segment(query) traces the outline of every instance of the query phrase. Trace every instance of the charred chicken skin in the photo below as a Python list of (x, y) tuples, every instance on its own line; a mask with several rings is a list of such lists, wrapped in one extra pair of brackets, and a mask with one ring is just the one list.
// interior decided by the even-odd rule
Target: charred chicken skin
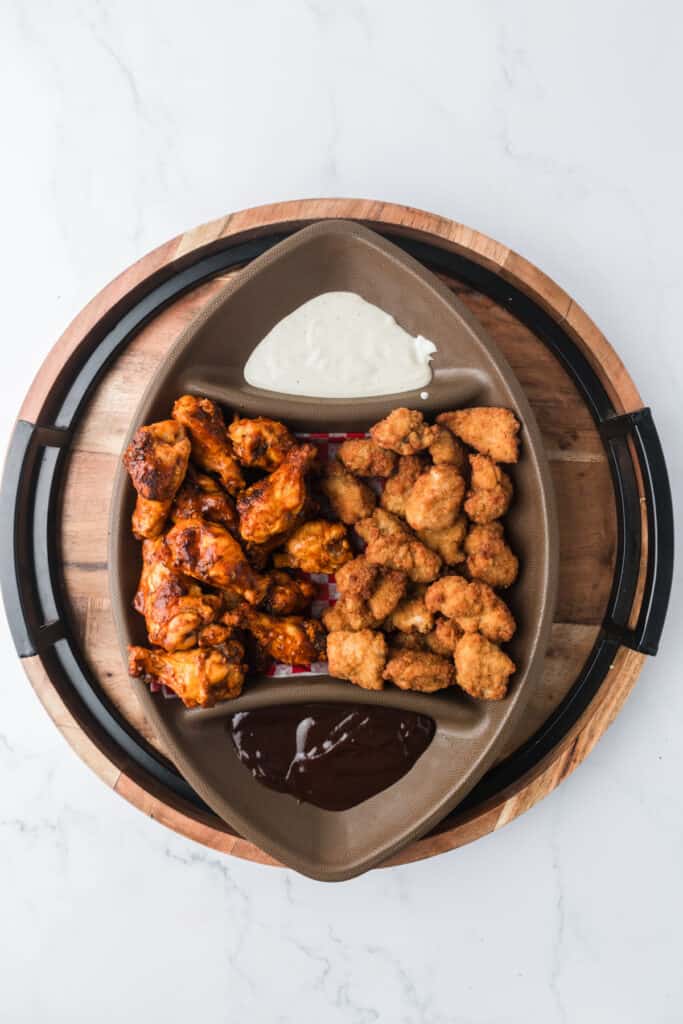
[(196, 471), (189, 465), (185, 479), (176, 496), (171, 511), (171, 517), (174, 521), (191, 518), (201, 518), (220, 524), (234, 534), (237, 529), (238, 518), (233, 500), (213, 477)]
[(190, 442), (183, 427), (172, 419), (158, 422), (139, 428), (124, 453), (123, 460), (137, 494), (136, 506), (132, 518), (132, 527), (135, 537), (140, 540), (160, 536), (172, 503), (186, 473), (190, 452)]
[(262, 649), (278, 662), (293, 665), (307, 665), (324, 659), (326, 647), (326, 634), (322, 626), (317, 620), (296, 616), (275, 617), (246, 605), (242, 605), (236, 612), (228, 613), (224, 620), (229, 623), (234, 622), (250, 632)]
[(335, 523), (324, 520), (313, 520), (298, 527), (285, 543), (283, 552), (275, 553), (274, 562), (277, 567), (297, 568), (306, 572), (333, 574), (354, 556), (348, 541), (346, 527), (339, 523)]
[(174, 566), (187, 575), (216, 588), (238, 593), (249, 603), (258, 604), (266, 594), (268, 587), (268, 579), (254, 572), (238, 542), (221, 525), (201, 519), (179, 520), (167, 534), (166, 540)]
[(173, 408), (173, 418), (185, 427), (190, 436), (192, 447), (192, 457), (195, 463), (206, 472), (216, 474), (226, 491), (232, 496), (244, 487), (244, 479), (238, 462), (235, 457), (220, 408), (208, 398), (200, 398), (190, 395), (184, 395), (176, 401)]
[(240, 519), (240, 534), (244, 540), (253, 544), (263, 544), (280, 535), (285, 535), (292, 527), (303, 510), (307, 500), (306, 474), (317, 456), (317, 450), (313, 444), (304, 444), (296, 447), (287, 452), (281, 465), (268, 476), (241, 492), (236, 501)]
[(210, 707), (218, 701), (236, 697), (241, 693), (247, 666), (244, 662), (244, 647), (236, 640), (230, 639), (216, 647), (195, 647), (190, 650), (171, 653), (134, 646), (129, 647), (128, 671), (131, 676), (141, 678), (146, 682), (166, 686), (175, 692), (187, 707)]
[(235, 455), (242, 465), (261, 469), (271, 472), (281, 465), (289, 451), (296, 446), (296, 440), (284, 424), (264, 417), (250, 418), (235, 418), (228, 428), (228, 433)]

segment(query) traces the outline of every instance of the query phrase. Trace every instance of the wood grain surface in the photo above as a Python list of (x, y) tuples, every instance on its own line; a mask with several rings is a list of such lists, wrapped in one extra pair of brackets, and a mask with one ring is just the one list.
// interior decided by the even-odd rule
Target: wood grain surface
[[(604, 450), (592, 420), (573, 383), (553, 355), (517, 319), (488, 298), (441, 275), (497, 341), (521, 381), (537, 417), (551, 466), (558, 499), (561, 539), (559, 600), (542, 680), (523, 719), (502, 756), (507, 756), (541, 725), (571, 687), (596, 638), (610, 591), (616, 543), (616, 527), (612, 486)], [(99, 383), (71, 448), (62, 503), (61, 528), (62, 572), (75, 632), (100, 686), (135, 730), (163, 752), (140, 709), (121, 660), (109, 605), (107, 577), (107, 522), (114, 469), (133, 412), (150, 377), (182, 330), (231, 275), (222, 275), (181, 298), (147, 325), (124, 351)], [(456, 223), (410, 208), (358, 200), (311, 200), (248, 210), (195, 229), (156, 250), (123, 273), (83, 310), (48, 357), (22, 407), (23, 418), (37, 419), (55, 374), (105, 312), (159, 267), (180, 265), (199, 250), (208, 252), (227, 236), (243, 238), (283, 225), (302, 225), (322, 217), (349, 217), (439, 243), (492, 268), (530, 295), (573, 334), (607, 386), (619, 411), (642, 406), (636, 389), (615, 353), (595, 326), (569, 296), (542, 273), (504, 246)], [(621, 707), (642, 668), (643, 656), (622, 649), (599, 693), (564, 742), (524, 779), (469, 815), (451, 818), (440, 829), (400, 852), (390, 863), (408, 862), (465, 844), (513, 819), (558, 785), (587, 755)], [(67, 740), (102, 779), (148, 815), (214, 849), (266, 863), (274, 863), (256, 847), (234, 835), (215, 815), (203, 814), (137, 780), (86, 734), (64, 705), (38, 658), (23, 660), (34, 688)]]

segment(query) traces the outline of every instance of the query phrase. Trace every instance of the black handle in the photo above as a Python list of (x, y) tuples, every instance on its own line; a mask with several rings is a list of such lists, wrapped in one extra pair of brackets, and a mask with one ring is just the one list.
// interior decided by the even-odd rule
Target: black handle
[[(650, 409), (645, 408), (606, 420), (601, 425), (601, 433), (607, 444), (625, 444), (626, 437), (632, 438), (642, 479), (647, 517), (647, 559), (641, 606), (636, 624), (630, 629), (623, 620), (630, 614), (630, 608), (617, 610), (618, 594), (615, 594), (605, 625), (606, 631), (621, 643), (637, 651), (650, 655), (657, 653), (665, 621), (673, 578), (674, 546), (674, 528), (672, 496), (663, 451)], [(624, 559), (627, 554), (625, 547), (636, 539), (640, 548), (640, 501), (629, 509), (625, 496), (626, 490), (622, 477), (617, 510), (623, 515)], [(630, 453), (624, 447), (621, 460), (616, 459), (617, 465), (623, 465), (624, 454), (631, 463)]]

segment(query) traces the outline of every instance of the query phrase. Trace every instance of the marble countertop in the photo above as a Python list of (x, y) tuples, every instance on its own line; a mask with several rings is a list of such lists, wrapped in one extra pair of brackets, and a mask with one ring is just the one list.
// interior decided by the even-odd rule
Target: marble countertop
[[(29, 381), (63, 327), (100, 287), (141, 254), (189, 226), (248, 205), (312, 195), (364, 195), (422, 207), (470, 224), (515, 248), (558, 280), (592, 315), (622, 356), (653, 412), (664, 443), (678, 508), (683, 500), (682, 369), (680, 334), (683, 147), (677, 98), (683, 89), (680, 6), (669, 2), (623, 4), (500, 2), (398, 4), (389, 0), (229, 0), (30, 3), (16, 0), (0, 5), (0, 91), (3, 97), (2, 210), (3, 372), (0, 376), (0, 433), (5, 441)], [(9, 1022), (213, 1021), (452, 1024), (680, 1021), (683, 822), (681, 805), (683, 690), (681, 686), (683, 590), (677, 582), (660, 655), (649, 663), (620, 717), (588, 760), (556, 793), (500, 832), (440, 858), (329, 886), (212, 853), (162, 828), (113, 794), (78, 760), (51, 724), (24, 678), (3, 619), (0, 652), (0, 1019)]]

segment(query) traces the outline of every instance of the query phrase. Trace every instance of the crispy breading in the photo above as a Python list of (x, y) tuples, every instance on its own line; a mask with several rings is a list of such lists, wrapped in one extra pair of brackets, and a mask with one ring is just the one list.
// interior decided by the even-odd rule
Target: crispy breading
[(238, 542), (221, 525), (196, 518), (178, 521), (166, 535), (166, 541), (172, 557), (173, 564), (185, 574), (216, 588), (236, 592), (249, 602), (256, 604), (262, 600), (268, 587), (268, 580), (254, 572)]
[(394, 471), (397, 461), (397, 457), (395, 453), (380, 446), (370, 438), (353, 438), (342, 442), (337, 453), (338, 457), (346, 468), (352, 473), (365, 477), (389, 477)]
[(426, 425), (422, 412), (401, 407), (393, 410), (388, 416), (370, 428), (370, 434), (375, 443), (381, 447), (395, 452), (400, 455), (409, 455), (427, 448), (437, 438), (437, 427)]
[(288, 532), (304, 509), (308, 496), (306, 484), (306, 474), (317, 456), (317, 448), (311, 444), (303, 444), (289, 450), (280, 466), (269, 475), (241, 492), (238, 497), (237, 504), (240, 520), (239, 527), (242, 538), (250, 543), (259, 545)]
[(419, 455), (400, 456), (396, 470), (387, 480), (381, 494), (380, 503), (384, 509), (396, 516), (405, 517), (406, 500), (415, 483), (426, 467), (426, 463), (423, 457)]
[(420, 530), (416, 531), (419, 539), (442, 558), (445, 565), (456, 565), (465, 561), (465, 555), (463, 547), (468, 528), (467, 518), (463, 515), (459, 515), (454, 524), (444, 529), (428, 530)]
[(469, 519), (478, 524), (485, 524), (501, 517), (508, 511), (513, 493), (512, 482), (507, 474), (487, 456), (477, 454), (469, 456), (471, 471), (471, 484), (464, 505), (464, 509)]
[(168, 687), (180, 697), (186, 707), (210, 707), (219, 701), (236, 697), (241, 693), (247, 666), (244, 662), (244, 648), (238, 641), (231, 639), (215, 647), (196, 647), (189, 650), (171, 653), (134, 646), (128, 647), (128, 671), (131, 676), (142, 678), (147, 684), (154, 683)]
[(296, 446), (296, 440), (286, 426), (280, 422), (264, 417), (235, 418), (228, 428), (228, 432), (236, 457), (242, 465), (259, 468), (271, 472), (279, 467), (290, 450)]
[(202, 469), (209, 473), (215, 473), (229, 494), (234, 495), (244, 486), (244, 479), (239, 465), (235, 457), (220, 408), (212, 400), (185, 394), (175, 402), (173, 409), (173, 418), (184, 426), (190, 435), (193, 461)]
[(357, 631), (334, 630), (328, 634), (327, 645), (328, 668), (331, 676), (348, 680), (362, 688), (372, 690), (381, 690), (384, 686), (382, 677), (387, 655), (387, 645), (383, 633), (368, 629)]
[(518, 435), (520, 425), (514, 414), (509, 409), (492, 407), (477, 407), (441, 413), (437, 417), (437, 423), (446, 426), (463, 441), (481, 454), (488, 455), (496, 462), (517, 463), (519, 455), (519, 442)]
[(200, 518), (219, 523), (233, 533), (237, 531), (238, 518), (234, 502), (220, 484), (211, 476), (198, 472), (190, 465), (183, 482), (176, 496), (171, 509), (171, 517), (174, 522), (180, 519)]
[(509, 678), (516, 669), (514, 662), (496, 645), (478, 633), (466, 633), (457, 641), (454, 655), (458, 685), (473, 697), (488, 700), (501, 700), (506, 696)]
[(334, 606), (322, 615), (327, 629), (360, 629), (379, 626), (395, 608), (405, 592), (407, 583), (405, 574), (370, 563), (364, 556), (359, 556), (346, 564), (337, 573), (335, 579), (340, 598)]
[(469, 531), (465, 540), (466, 566), (471, 577), (482, 581), (495, 588), (508, 588), (517, 578), (519, 565), (518, 560), (505, 541), (503, 527), (499, 520), (485, 525), (474, 525)]
[(263, 611), (275, 615), (285, 615), (300, 614), (309, 608), (315, 594), (315, 586), (311, 581), (304, 578), (295, 577), (285, 571), (273, 570), (267, 573), (268, 583), (268, 589), (262, 605)]
[(145, 540), (142, 545), (143, 567), (133, 605), (136, 610), (145, 617), (149, 642), (169, 652), (188, 649), (197, 643), (199, 630), (213, 621), (221, 608), (221, 598), (217, 595), (205, 595), (196, 582), (173, 566), (172, 555), (163, 537)]
[(426, 607), (433, 613), (440, 613), (444, 616), (455, 621), (463, 632), (481, 632), (487, 639), (497, 642), (508, 642), (515, 633), (516, 623), (506, 604), (487, 584), (477, 581), (469, 582), (460, 576), (451, 575), (442, 577), (429, 587), (426, 594)]
[(376, 504), (376, 496), (369, 486), (351, 473), (339, 461), (333, 461), (326, 466), (321, 476), (321, 488), (329, 500), (331, 509), (334, 516), (346, 524), (352, 524), (372, 514)]
[(464, 447), (451, 431), (445, 425), (437, 425), (435, 438), (429, 446), (429, 452), (435, 465), (444, 464), (452, 464), (464, 476), (467, 471), (467, 457)]
[(184, 427), (172, 419), (143, 426), (137, 430), (123, 456), (123, 462), (137, 493), (136, 505), (132, 518), (132, 530), (137, 539), (151, 539), (160, 535), (163, 529), (174, 498), (184, 478), (187, 469), (191, 446)]
[(355, 530), (367, 544), (365, 555), (370, 562), (406, 573), (415, 582), (430, 582), (436, 578), (441, 567), (441, 558), (423, 544), (414, 535), (399, 519), (382, 509), (376, 509), (372, 516), (356, 524)]
[(443, 530), (454, 524), (460, 511), (465, 491), (465, 481), (456, 468), (448, 464), (431, 467), (418, 478), (407, 497), (405, 505), (405, 517), (411, 527), (416, 530)]
[(401, 650), (427, 650), (428, 637), (432, 634), (424, 635), (417, 633), (409, 633), (396, 630), (387, 633), (387, 639), (392, 657), (397, 652)]
[(276, 567), (298, 568), (306, 572), (333, 574), (354, 556), (348, 540), (346, 528), (343, 524), (320, 519), (304, 523), (291, 534), (285, 543), (283, 552), (276, 553), (273, 560)]
[(425, 651), (398, 650), (390, 656), (383, 674), (385, 679), (389, 680), (402, 689), (430, 693), (449, 687), (455, 683), (455, 670), (451, 661), (431, 652)]
[(422, 585), (416, 588), (400, 601), (392, 613), (388, 622), (389, 627), (402, 632), (426, 634), (432, 630), (434, 624), (432, 615), (426, 606), (425, 599), (426, 586)]
[(424, 637), (427, 647), (435, 653), (452, 659), (457, 641), (463, 634), (461, 629), (455, 621), (436, 615), (434, 629)]

